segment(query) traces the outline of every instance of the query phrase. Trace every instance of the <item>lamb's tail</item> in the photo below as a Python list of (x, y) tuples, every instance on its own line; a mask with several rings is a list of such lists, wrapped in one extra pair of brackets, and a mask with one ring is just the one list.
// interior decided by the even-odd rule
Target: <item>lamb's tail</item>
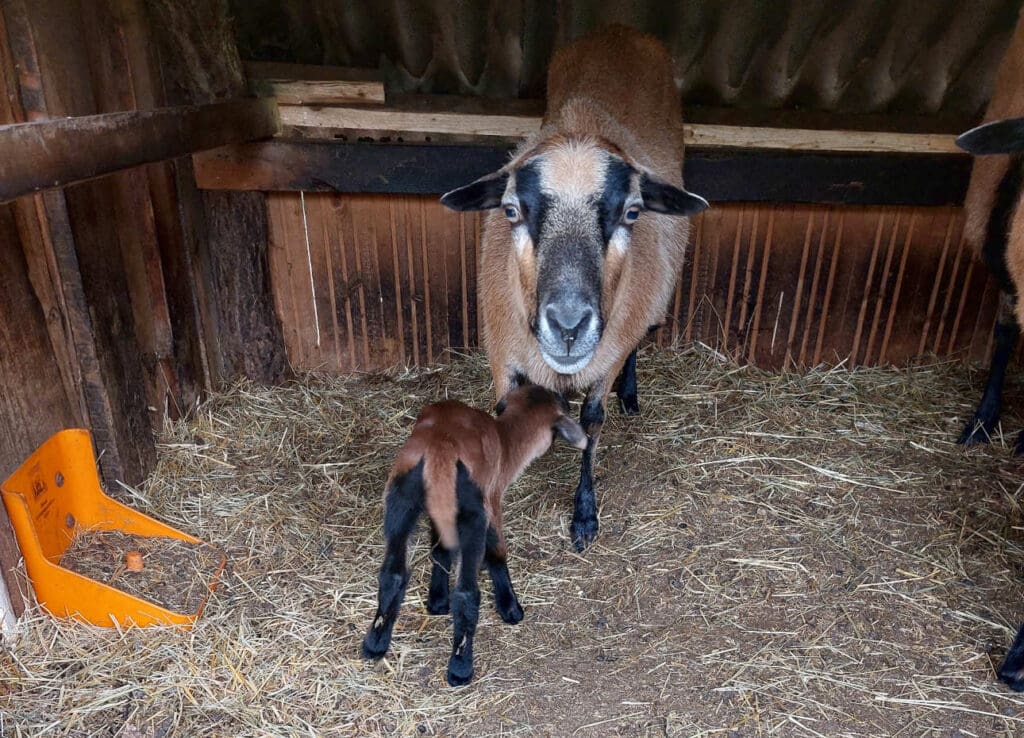
[(425, 489), (425, 508), (437, 531), (442, 545), (447, 549), (452, 550), (458, 547), (457, 517), (458, 505), (456, 489), (456, 467), (458, 459), (455, 443), (434, 445), (424, 459), (423, 477)]

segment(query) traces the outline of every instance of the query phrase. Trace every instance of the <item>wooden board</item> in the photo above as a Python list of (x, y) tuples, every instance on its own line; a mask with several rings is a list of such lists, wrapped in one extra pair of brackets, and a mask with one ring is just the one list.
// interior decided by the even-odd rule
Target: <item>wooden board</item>
[[(786, 366), (903, 364), (930, 353), (982, 360), (989, 350), (995, 296), (981, 267), (971, 268), (970, 252), (960, 239), (962, 212), (953, 207), (829, 206), (748, 203), (719, 205), (695, 219), (688, 257), (665, 323), (656, 338), (661, 343), (701, 341), (741, 361), (773, 368)], [(273, 249), (271, 278), (291, 364), (296, 368), (342, 372), (442, 360), (447, 349), (477, 345), (476, 276), (479, 224), (477, 214), (446, 211), (433, 197), (279, 193), (268, 195)], [(320, 347), (315, 346), (315, 326), (319, 326)]]
[[(281, 125), (287, 129), (302, 129), (302, 135), (332, 137), (339, 131), (348, 131), (372, 138), (406, 136), (452, 136), (464, 140), (496, 138), (517, 141), (540, 129), (541, 117), (495, 113), (485, 114), (446, 110), (423, 111), (389, 107), (282, 105), (280, 109)], [(962, 154), (952, 135), (844, 130), (811, 130), (687, 123), (685, 127), (686, 144), (706, 148), (721, 148), (843, 153), (871, 153)]]
[[(219, 148), (193, 157), (197, 184), (204, 189), (286, 191), (330, 191), (359, 193), (439, 194), (469, 182), (502, 166), (507, 161), (509, 148), (502, 146), (331, 143), (277, 139), (267, 142)], [(959, 204), (963, 199), (970, 170), (970, 158), (944, 155), (830, 154), (732, 151), (712, 151), (688, 150), (684, 166), (686, 185), (713, 203), (743, 201), (929, 205)]]
[(246, 99), (199, 106), (184, 106), (157, 110), (82, 116), (0, 126), (0, 202), (37, 191), (79, 182), (140, 164), (163, 160), (232, 143), (270, 137), (280, 129), (273, 100)]

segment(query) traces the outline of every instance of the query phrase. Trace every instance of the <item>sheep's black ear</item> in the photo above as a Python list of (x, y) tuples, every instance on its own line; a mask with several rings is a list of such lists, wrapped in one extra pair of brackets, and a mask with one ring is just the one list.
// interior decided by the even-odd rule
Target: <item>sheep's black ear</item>
[(582, 450), (586, 449), (588, 441), (587, 435), (580, 424), (567, 415), (563, 415), (559, 417), (554, 426), (554, 431), (562, 440), (575, 447)]
[(440, 199), (441, 203), (451, 209), (458, 211), (470, 211), (485, 210), (498, 207), (504, 194), (509, 176), (507, 171), (499, 170), (474, 181), (467, 185), (444, 194)]
[(644, 208), (650, 211), (672, 215), (687, 216), (694, 215), (709, 207), (709, 203), (703, 198), (684, 189), (655, 178), (648, 174), (644, 174), (641, 179), (640, 185)]
[(992, 122), (974, 128), (960, 135), (956, 140), (956, 144), (962, 149), (972, 154), (978, 155), (1015, 153), (1024, 150), (1024, 118), (1011, 118)]

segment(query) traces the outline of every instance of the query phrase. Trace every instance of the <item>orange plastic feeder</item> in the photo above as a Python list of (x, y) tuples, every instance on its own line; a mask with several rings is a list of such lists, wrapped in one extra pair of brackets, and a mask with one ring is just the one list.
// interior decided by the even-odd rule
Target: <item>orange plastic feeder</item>
[[(54, 616), (73, 618), (100, 626), (193, 625), (206, 603), (205, 597), (195, 613), (174, 612), (62, 567), (58, 563), (77, 532), (91, 529), (114, 530), (133, 535), (170, 537), (198, 544), (199, 540), (119, 503), (103, 493), (98, 476), (90, 432), (80, 429), (70, 429), (56, 433), (34, 452), (0, 487), (38, 602)], [(224, 557), (207, 588), (214, 589), (226, 562)]]

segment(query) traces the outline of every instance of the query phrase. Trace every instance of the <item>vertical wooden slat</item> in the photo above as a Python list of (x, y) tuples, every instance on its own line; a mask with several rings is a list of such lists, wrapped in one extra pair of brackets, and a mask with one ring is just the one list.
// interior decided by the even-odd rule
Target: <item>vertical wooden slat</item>
[(758, 282), (757, 297), (750, 334), (747, 356), (747, 362), (752, 364), (755, 360), (761, 317), (766, 294), (765, 289), (772, 248), (772, 244), (776, 214), (776, 209), (774, 208), (769, 211), (761, 265), (761, 270)]
[(815, 344), (814, 357), (811, 364), (817, 366), (821, 361), (823, 348), (823, 341), (828, 322), (829, 315), (832, 304), (832, 295), (842, 242), (843, 232), (846, 216), (845, 212), (839, 211), (837, 225), (829, 267), (829, 271), (819, 319), (818, 335)]
[(794, 295), (789, 328), (786, 343), (786, 349), (785, 366), (790, 366), (794, 364), (793, 351), (793, 342), (796, 334), (805, 284), (805, 278), (814, 226), (815, 209), (811, 208), (804, 208), (800, 211), (806, 216), (806, 226), (800, 264), (795, 287), (793, 291)]
[(826, 211), (822, 223), (817, 245), (814, 270), (810, 288), (808, 295), (803, 332), (798, 362), (801, 366), (805, 365), (807, 348), (814, 322), (814, 317), (818, 300), (818, 287), (824, 259), (826, 236), (828, 232), (830, 211)]

